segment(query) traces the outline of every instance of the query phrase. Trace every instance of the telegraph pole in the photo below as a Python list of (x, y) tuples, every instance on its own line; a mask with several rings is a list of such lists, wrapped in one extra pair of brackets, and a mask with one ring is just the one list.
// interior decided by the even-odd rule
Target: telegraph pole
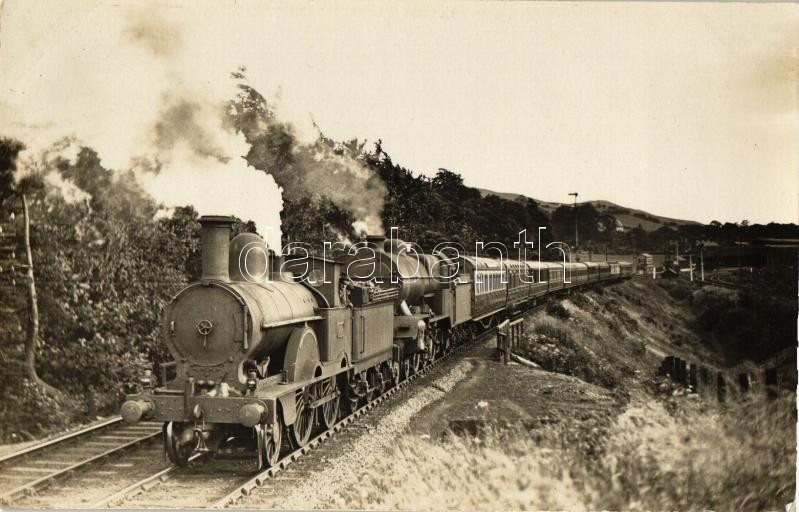
[(575, 250), (577, 249), (578, 243), (578, 233), (577, 212), (576, 208), (577, 204), (577, 200), (578, 192), (573, 192), (575, 193), (570, 193), (567, 195), (574, 196), (574, 207), (573, 205), (574, 213), (574, 217), (575, 237)]
[(704, 244), (700, 245), (700, 261), (701, 277), (701, 281), (705, 282), (704, 267)]

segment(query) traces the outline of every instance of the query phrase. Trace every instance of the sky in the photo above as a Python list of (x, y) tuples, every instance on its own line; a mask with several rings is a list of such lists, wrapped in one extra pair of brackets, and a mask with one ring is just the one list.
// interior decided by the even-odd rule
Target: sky
[[(396, 163), (431, 176), (441, 167), (461, 173), (467, 185), (523, 194), (546, 201), (570, 202), (568, 193), (578, 191), (580, 200), (602, 199), (661, 215), (701, 221), (799, 222), (799, 7), (795, 4), (738, 3), (404, 2), (212, 2), (176, 1), (123, 3), (4, 0), (0, 14), (0, 130), (35, 146), (69, 133), (97, 148), (105, 164), (121, 170), (140, 149), (152, 144), (152, 128), (166, 92), (187, 91), (194, 97), (221, 99), (232, 94), (229, 72), (246, 65), (249, 82), (275, 104), (280, 118), (292, 122), (303, 137), (312, 138), (314, 120), (331, 138), (379, 140)], [(239, 141), (230, 143), (232, 157), (241, 150)]]

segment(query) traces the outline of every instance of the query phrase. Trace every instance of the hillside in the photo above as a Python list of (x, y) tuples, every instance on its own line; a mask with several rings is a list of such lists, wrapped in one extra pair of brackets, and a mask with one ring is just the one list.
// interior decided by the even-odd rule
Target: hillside
[[(675, 227), (682, 225), (699, 225), (699, 222), (681, 219), (677, 219), (656, 215), (640, 210), (626, 207), (604, 200), (580, 202), (577, 205), (592, 204), (600, 214), (611, 214), (627, 228), (633, 228), (640, 225), (647, 232), (654, 231), (663, 226)], [(494, 195), (511, 201), (526, 202), (528, 197), (521, 194), (500, 192), (484, 189), (478, 189), (482, 196)], [(565, 203), (550, 202), (529, 198), (534, 200), (542, 211), (551, 216), (554, 211)]]
[[(692, 300), (677, 291), (690, 294), (689, 284), (634, 281), (559, 297), (550, 307), (528, 315), (518, 352), (541, 367), (498, 362), (493, 338), (477, 345), (405, 398), (389, 405), (393, 412), (363, 430), (369, 434), (353, 444), (354, 454), (337, 455), (289, 505), (310, 508), (406, 510), (540, 510), (544, 509), (693, 510), (758, 510), (779, 508), (793, 498), (795, 467), (795, 428), (793, 395), (767, 402), (762, 394), (740, 395), (718, 408), (713, 389), (701, 389), (699, 394), (688, 393), (656, 374), (663, 354), (675, 354), (713, 366), (720, 358), (719, 348), (694, 329), (697, 321)], [(271, 505), (256, 498), (245, 505), (250, 509)]]

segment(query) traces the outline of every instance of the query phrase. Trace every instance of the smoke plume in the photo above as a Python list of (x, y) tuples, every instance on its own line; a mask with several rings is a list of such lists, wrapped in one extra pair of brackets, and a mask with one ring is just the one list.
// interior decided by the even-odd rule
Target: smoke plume
[(352, 226), (356, 234), (372, 233), (380, 234), (384, 233), (381, 217), (387, 192), (387, 188), (380, 177), (364, 161), (363, 144), (355, 140), (346, 143), (336, 142), (326, 138), (314, 123), (317, 132), (314, 140), (306, 142), (298, 140), (294, 127), (290, 123), (281, 122), (259, 92), (247, 84), (244, 69), (233, 75), (240, 80), (240, 91), (232, 105), (231, 119), (233, 124), (245, 135), (252, 147), (246, 158), (252, 165), (269, 173), (283, 190), (284, 198), (294, 201), (309, 197), (314, 203), (324, 198), (329, 200), (340, 209), (350, 213), (355, 219)]
[[(0, 100), (0, 117), (8, 134), (25, 142), (27, 156), (38, 154), (66, 135), (97, 152), (104, 167), (121, 171), (132, 170), (143, 188), (166, 208), (192, 204), (200, 214), (233, 214), (244, 220), (254, 220), (260, 234), (268, 234), (272, 247), (279, 251), (281, 198), (327, 200), (352, 215), (354, 232), (383, 232), (380, 219), (386, 193), (385, 185), (364, 162), (361, 147), (330, 142), (318, 133), (309, 140), (301, 140), (293, 124), (278, 119), (272, 108), (241, 73), (228, 74), (239, 64), (231, 54), (226, 62), (205, 63), (170, 10), (135, 4), (115, 10), (120, 14), (105, 22), (101, 33), (87, 21), (83, 32), (75, 29), (75, 41), (44, 41), (47, 51), (39, 64), (44, 71), (37, 80), (13, 85), (25, 91), (9, 101)], [(73, 190), (58, 176), (50, 176), (50, 183), (64, 190)], [(96, 34), (102, 36), (102, 44), (88, 44)], [(70, 201), (81, 199), (72, 191)]]

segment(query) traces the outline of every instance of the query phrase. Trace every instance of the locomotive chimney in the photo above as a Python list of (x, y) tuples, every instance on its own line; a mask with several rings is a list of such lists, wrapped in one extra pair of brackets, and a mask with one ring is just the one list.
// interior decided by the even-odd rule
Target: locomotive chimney
[(199, 220), (201, 227), (201, 241), (202, 273), (201, 280), (212, 280), (230, 281), (228, 268), (229, 256), (230, 235), (233, 222), (233, 218), (226, 216), (202, 216)]

